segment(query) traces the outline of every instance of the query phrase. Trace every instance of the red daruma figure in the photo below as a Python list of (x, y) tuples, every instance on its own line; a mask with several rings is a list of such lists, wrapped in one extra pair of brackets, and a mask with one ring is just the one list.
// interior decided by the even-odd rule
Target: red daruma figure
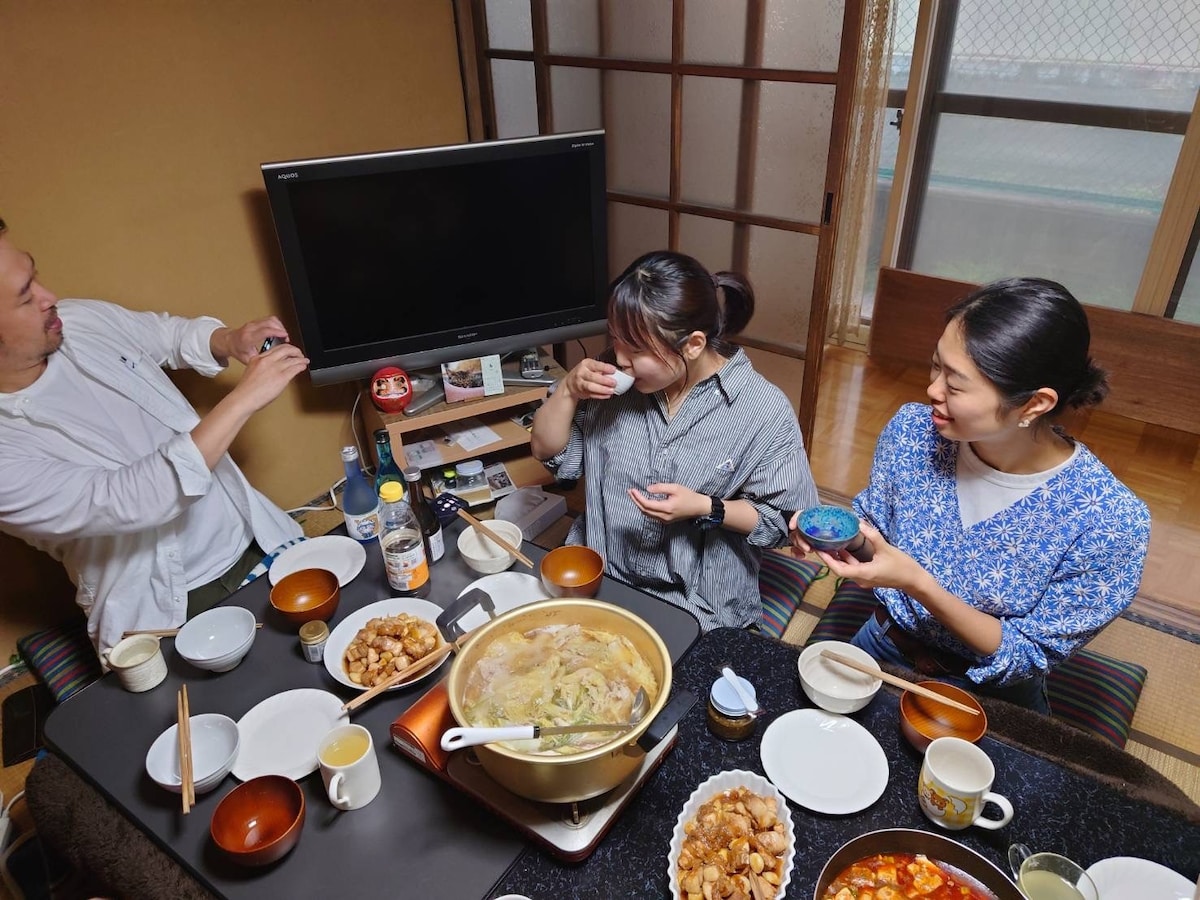
[(398, 413), (403, 411), (412, 401), (412, 389), (408, 376), (402, 369), (395, 367), (386, 367), (377, 371), (371, 378), (371, 392), (372, 402), (380, 411), (388, 413)]

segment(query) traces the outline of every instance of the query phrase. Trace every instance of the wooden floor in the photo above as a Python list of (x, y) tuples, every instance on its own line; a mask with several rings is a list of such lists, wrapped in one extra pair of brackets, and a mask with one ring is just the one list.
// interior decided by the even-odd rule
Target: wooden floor
[[(1150, 551), (1135, 611), (1200, 633), (1200, 436), (1103, 413), (1102, 407), (1065, 421), (1068, 432), (1088, 446), (1114, 473), (1149, 506), (1152, 517)], [(814, 433), (805, 437), (815, 479), (820, 488), (851, 498), (866, 484), (877, 435), (903, 402), (926, 402), (927, 369), (875, 362), (860, 351), (846, 348), (827, 348)]]

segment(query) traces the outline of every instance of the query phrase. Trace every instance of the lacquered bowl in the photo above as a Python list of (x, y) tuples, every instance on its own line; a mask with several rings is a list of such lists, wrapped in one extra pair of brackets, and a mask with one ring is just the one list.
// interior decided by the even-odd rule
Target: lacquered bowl
[(917, 682), (920, 686), (976, 709), (979, 713), (973, 716), (952, 707), (907, 691), (902, 694), (900, 701), (900, 728), (903, 735), (915, 749), (923, 753), (934, 739), (941, 737), (957, 737), (973, 743), (978, 741), (987, 731), (987, 717), (977, 699), (970, 693), (947, 683), (936, 681)]
[(337, 610), (340, 598), (340, 590), (337, 575), (330, 571), (317, 568), (299, 569), (286, 576), (273, 586), (270, 593), (270, 604), (287, 620), (295, 624), (316, 620), (328, 621)]
[(264, 775), (249, 780), (235, 788), (222, 799), (214, 811), (210, 826), (210, 834), (215, 844), (227, 858), (240, 865), (250, 867), (264, 866), (276, 862), (288, 853), (299, 842), (305, 817), (305, 803), (302, 789), (295, 781), (280, 775)]
[(543, 557), (540, 567), (541, 580), (546, 591), (552, 598), (595, 598), (603, 578), (604, 561), (600, 554), (591, 548), (580, 545), (569, 545), (554, 549)]

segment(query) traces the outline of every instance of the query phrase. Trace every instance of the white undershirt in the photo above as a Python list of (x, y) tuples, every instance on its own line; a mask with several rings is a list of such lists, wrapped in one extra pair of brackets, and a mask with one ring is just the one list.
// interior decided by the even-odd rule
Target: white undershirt
[[(64, 354), (56, 353), (47, 358), (47, 368), (40, 378), (25, 390), (31, 396), (36, 395), (39, 406), (65, 421), (77, 422), (97, 437), (98, 444), (120, 448), (125, 455), (123, 462), (129, 463), (153, 453), (175, 433), (132, 401), (86, 375)], [(190, 590), (205, 584), (225, 573), (241, 556), (253, 537), (250, 527), (218, 479), (214, 479), (212, 489), (189, 505), (183, 513), (183, 531), (188, 537), (181, 552)]]
[(1071, 455), (1061, 463), (1046, 471), (1029, 474), (1010, 474), (999, 471), (987, 465), (974, 452), (968, 443), (960, 441), (956, 472), (956, 489), (963, 528), (970, 528), (1014, 504), (1048, 481), (1072, 462), (1079, 452), (1079, 444), (1074, 445)]

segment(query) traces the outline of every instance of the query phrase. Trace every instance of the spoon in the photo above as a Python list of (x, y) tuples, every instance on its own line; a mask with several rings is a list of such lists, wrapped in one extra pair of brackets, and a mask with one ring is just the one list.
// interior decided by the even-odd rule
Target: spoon
[(761, 714), (762, 710), (757, 703), (748, 693), (735, 673), (728, 665), (721, 669), (721, 673), (726, 680), (733, 688), (737, 694), (748, 714), (753, 718)]
[(456, 727), (448, 729), (442, 734), (441, 745), (442, 750), (450, 751), (492, 742), (536, 739), (546, 736), (565, 734), (629, 730), (641, 722), (649, 708), (649, 700), (643, 687), (634, 696), (629, 721), (625, 723), (596, 723), (560, 726), (542, 726), (534, 724), (493, 727)]

